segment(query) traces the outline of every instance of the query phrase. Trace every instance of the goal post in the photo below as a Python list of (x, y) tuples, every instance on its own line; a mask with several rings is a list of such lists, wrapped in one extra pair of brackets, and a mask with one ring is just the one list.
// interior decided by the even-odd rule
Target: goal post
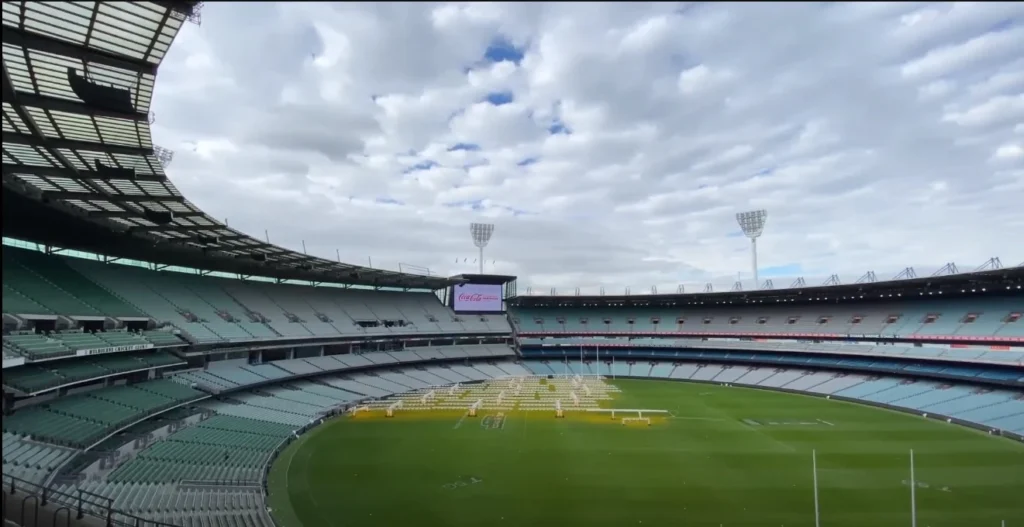
[(395, 411), (403, 407), (403, 402), (400, 400), (387, 407), (386, 411), (386, 417), (390, 418), (394, 416)]
[(479, 399), (471, 405), (468, 410), (468, 417), (474, 417), (477, 415), (477, 411), (482, 408), (483, 404), (483, 399)]

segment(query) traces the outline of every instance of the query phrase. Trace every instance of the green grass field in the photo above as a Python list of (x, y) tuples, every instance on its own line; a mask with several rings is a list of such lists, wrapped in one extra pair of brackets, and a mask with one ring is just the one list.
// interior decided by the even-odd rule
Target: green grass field
[[(394, 419), (342, 417), (316, 428), (288, 447), (273, 465), (270, 476), (270, 505), (280, 527), (447, 526), (554, 526), (813, 527), (812, 448), (817, 454), (822, 527), (905, 527), (910, 525), (909, 449), (915, 451), (918, 527), (1000, 527), (1024, 527), (1024, 445), (969, 429), (919, 417), (844, 402), (758, 390), (651, 380), (610, 380), (623, 390), (609, 407), (667, 409), (676, 416), (646, 427), (581, 416), (556, 419), (548, 412), (511, 412), (500, 429), (481, 426), (488, 413), (461, 421), (459, 413), (401, 412)], [(744, 418), (764, 423), (758, 426), (745, 423)]]

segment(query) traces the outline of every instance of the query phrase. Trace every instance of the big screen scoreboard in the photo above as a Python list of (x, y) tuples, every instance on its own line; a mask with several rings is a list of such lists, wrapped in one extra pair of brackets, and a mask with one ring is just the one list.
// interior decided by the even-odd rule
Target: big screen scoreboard
[(470, 282), (458, 284), (451, 288), (451, 300), (449, 304), (456, 313), (501, 313), (505, 312), (503, 298), (503, 288), (502, 284), (474, 283)]

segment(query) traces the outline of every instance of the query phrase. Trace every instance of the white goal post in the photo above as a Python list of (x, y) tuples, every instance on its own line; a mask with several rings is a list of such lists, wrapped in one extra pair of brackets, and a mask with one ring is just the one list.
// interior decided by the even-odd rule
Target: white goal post
[(348, 415), (354, 415), (360, 412), (366, 412), (370, 409), (368, 405), (357, 405), (348, 409)]
[(468, 416), (473, 417), (477, 416), (477, 411), (482, 408), (483, 404), (483, 399), (479, 399), (469, 407), (468, 412)]
[(403, 401), (399, 400), (388, 407), (386, 411), (386, 417), (393, 417), (395, 410), (403, 408)]

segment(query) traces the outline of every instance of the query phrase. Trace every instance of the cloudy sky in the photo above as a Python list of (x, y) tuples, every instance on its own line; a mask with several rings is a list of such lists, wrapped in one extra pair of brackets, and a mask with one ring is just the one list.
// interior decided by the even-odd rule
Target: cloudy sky
[(871, 269), (882, 279), (909, 265), (924, 273), (952, 261), (966, 271), (997, 255), (1009, 266), (1024, 258), (1024, 4), (970, 3), (931, 4), (503, 4), (207, 3), (199, 26), (185, 25), (160, 71), (155, 99), (155, 140), (177, 152), (168, 174), (188, 198), (231, 226), (296, 250), (305, 245), (314, 254), (387, 268), (410, 263), (444, 274), (475, 270), (469, 222), (495, 223), (484, 271), (519, 275), (520, 288), (647, 291), (654, 284), (663, 292), (709, 282), (725, 288), (740, 276), (750, 280), (749, 244), (736, 225), (735, 213), (764, 207), (770, 214), (759, 247), (761, 276), (784, 286), (800, 275), (819, 281), (835, 271), (849, 282)]

